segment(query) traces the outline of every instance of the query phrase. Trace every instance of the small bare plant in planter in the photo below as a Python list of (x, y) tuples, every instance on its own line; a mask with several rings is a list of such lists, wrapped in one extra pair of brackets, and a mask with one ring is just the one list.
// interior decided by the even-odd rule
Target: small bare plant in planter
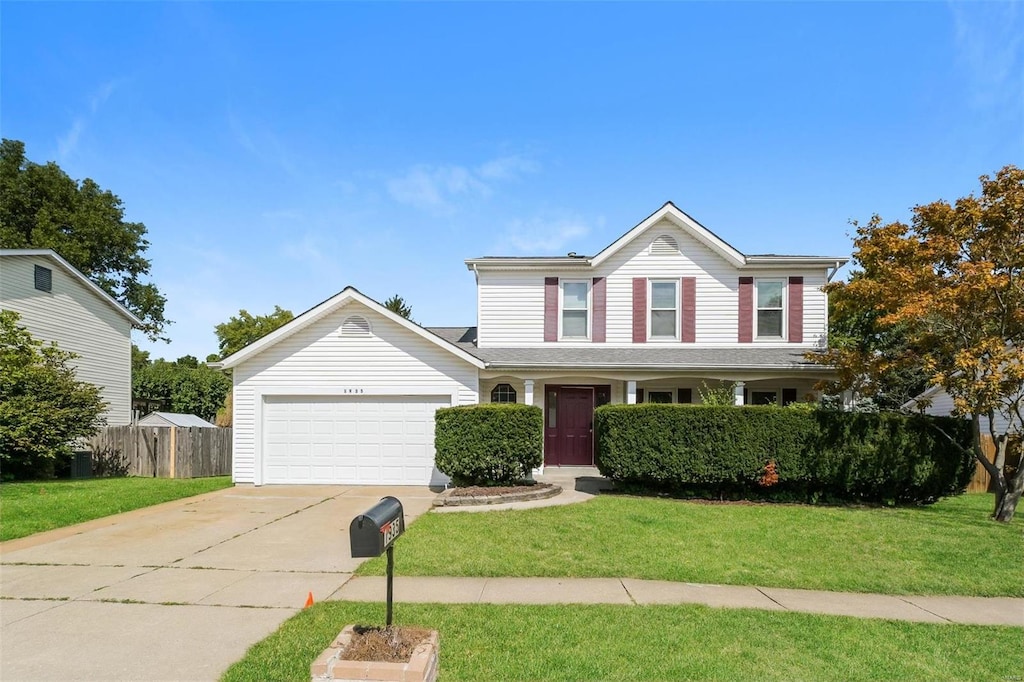
[(436, 630), (409, 626), (390, 626), (385, 628), (355, 625), (345, 627), (328, 648), (324, 650), (311, 667), (311, 681), (316, 682), (357, 680), (404, 680), (412, 682), (433, 682), (437, 679), (439, 664), (439, 636)]

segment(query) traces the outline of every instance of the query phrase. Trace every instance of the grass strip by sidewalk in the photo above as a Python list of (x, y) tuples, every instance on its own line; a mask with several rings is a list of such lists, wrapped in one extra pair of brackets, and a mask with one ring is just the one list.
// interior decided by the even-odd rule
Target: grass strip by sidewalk
[[(531, 606), (398, 604), (395, 608), (395, 623), (437, 628), (441, 639), (441, 674), (444, 681), (483, 680), (652, 680), (705, 679), (753, 680), (983, 680), (1016, 679), (1024, 665), (1020, 628), (924, 624), (766, 611), (714, 609), (701, 606)], [(275, 633), (255, 645), (223, 675), (222, 682), (309, 681), (309, 665), (347, 623), (383, 624), (383, 604), (323, 602), (294, 616)]]
[(0, 483), (0, 542), (107, 516), (232, 486), (230, 477), (218, 477), (190, 479), (138, 478), (109, 478)]
[[(931, 506), (907, 508), (820, 507), (776, 504), (714, 504), (666, 499), (604, 495), (582, 504), (520, 511), (469, 513), (431, 513), (420, 517), (396, 543), (395, 564), (398, 575), (455, 576), (621, 577), (732, 585), (749, 585), (860, 592), (978, 596), (1024, 596), (1020, 567), (1024, 564), (1021, 517), (1007, 526), (990, 520), (992, 496), (976, 494), (945, 499)], [(360, 567), (359, 575), (384, 575), (384, 560), (376, 559)]]

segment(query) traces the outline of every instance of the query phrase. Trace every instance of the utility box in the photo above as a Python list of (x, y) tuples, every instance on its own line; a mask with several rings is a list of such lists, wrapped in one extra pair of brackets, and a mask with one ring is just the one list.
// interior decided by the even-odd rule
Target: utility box
[(402, 503), (395, 497), (388, 496), (383, 498), (375, 505), (364, 513), (357, 516), (351, 521), (349, 530), (352, 558), (376, 557), (388, 550), (397, 538), (405, 532), (404, 513)]

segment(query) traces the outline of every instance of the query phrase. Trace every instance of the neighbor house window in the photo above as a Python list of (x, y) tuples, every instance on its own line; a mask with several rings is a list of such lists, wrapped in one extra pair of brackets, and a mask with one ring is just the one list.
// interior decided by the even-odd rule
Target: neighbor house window
[(783, 338), (783, 330), (784, 281), (780, 280), (758, 280), (756, 293), (757, 301), (757, 338)]
[(652, 390), (647, 392), (647, 402), (659, 404), (672, 404), (672, 391), (656, 391)]
[(590, 283), (586, 281), (562, 281), (562, 308), (561, 329), (563, 338), (589, 338), (589, 291)]
[(52, 292), (52, 273), (51, 269), (38, 265), (34, 265), (34, 285), (35, 289), (45, 292)]
[(754, 390), (750, 392), (751, 404), (756, 405), (777, 405), (777, 391), (762, 391)]
[(651, 281), (650, 328), (650, 335), (652, 339), (663, 338), (672, 339), (677, 338), (678, 300), (677, 289), (678, 281), (656, 281)]
[(514, 388), (509, 383), (502, 383), (495, 386), (491, 392), (491, 403), (513, 403), (517, 402), (517, 394)]

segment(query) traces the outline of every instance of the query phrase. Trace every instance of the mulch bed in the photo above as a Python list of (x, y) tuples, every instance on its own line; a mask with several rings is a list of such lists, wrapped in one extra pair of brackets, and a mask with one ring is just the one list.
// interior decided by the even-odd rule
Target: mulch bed
[(341, 660), (399, 662), (409, 662), (414, 649), (419, 645), (427, 641), (431, 633), (429, 629), (407, 626), (386, 628), (362, 626), (357, 626), (354, 630), (350, 644), (340, 656)]
[(497, 486), (493, 487), (479, 486), (473, 486), (450, 488), (441, 493), (435, 500), (434, 506), (465, 506), (490, 505), (514, 502), (520, 502), (540, 500), (556, 496), (562, 491), (560, 486), (547, 483), (534, 483), (514, 486)]
[(487, 486), (476, 486), (460, 487), (454, 488), (450, 494), (451, 497), (486, 497), (518, 494), (538, 491), (551, 488), (551, 484), (540, 483), (525, 485), (485, 487)]

